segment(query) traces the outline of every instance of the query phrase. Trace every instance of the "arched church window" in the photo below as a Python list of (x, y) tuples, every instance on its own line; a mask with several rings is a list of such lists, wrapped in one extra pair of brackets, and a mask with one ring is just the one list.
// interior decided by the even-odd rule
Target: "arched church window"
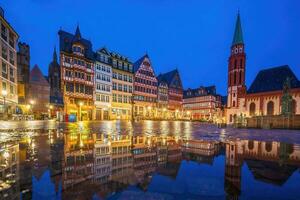
[(234, 86), (236, 83), (236, 72), (234, 72)]
[(267, 104), (267, 115), (274, 115), (274, 102), (273, 101), (269, 101)]
[(235, 101), (233, 101), (233, 107), (235, 107)]
[(270, 142), (266, 142), (265, 146), (265, 150), (268, 152), (271, 152), (272, 150), (272, 143)]
[(249, 107), (249, 110), (250, 116), (254, 116), (255, 114), (256, 106), (254, 102), (252, 102)]
[(254, 142), (255, 141), (251, 140), (249, 141), (248, 142), (248, 149), (251, 150), (254, 148)]
[(237, 60), (235, 60), (234, 63), (234, 69), (238, 68), (237, 67)]
[(242, 84), (242, 71), (240, 71), (239, 74), (239, 84)]

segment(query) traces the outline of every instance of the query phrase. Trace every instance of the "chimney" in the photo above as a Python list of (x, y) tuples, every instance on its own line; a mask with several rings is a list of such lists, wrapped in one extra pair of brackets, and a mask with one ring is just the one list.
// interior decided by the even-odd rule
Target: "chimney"
[(0, 15), (3, 19), (4, 17), (4, 11), (2, 7), (0, 7)]

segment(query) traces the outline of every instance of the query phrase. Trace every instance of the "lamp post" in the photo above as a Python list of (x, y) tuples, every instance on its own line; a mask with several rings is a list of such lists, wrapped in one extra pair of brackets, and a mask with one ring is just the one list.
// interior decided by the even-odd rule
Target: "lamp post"
[(33, 115), (34, 118), (33, 106), (35, 103), (35, 101), (33, 100), (31, 100), (29, 101), (30, 105), (31, 111)]
[(6, 102), (7, 91), (6, 90), (2, 90), (3, 102), (4, 109), (4, 113), (5, 117), (4, 117), (5, 119), (7, 115)]

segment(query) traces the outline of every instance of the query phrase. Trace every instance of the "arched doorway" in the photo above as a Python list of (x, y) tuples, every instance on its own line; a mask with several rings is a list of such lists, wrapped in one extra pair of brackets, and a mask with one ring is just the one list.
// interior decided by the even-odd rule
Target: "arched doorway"
[(292, 114), (296, 114), (297, 103), (293, 98), (291, 105), (291, 112)]
[(250, 116), (254, 116), (255, 114), (256, 106), (254, 102), (252, 102), (249, 107), (249, 112)]
[(274, 102), (273, 101), (269, 101), (267, 104), (267, 114), (268, 116), (273, 115), (274, 115)]

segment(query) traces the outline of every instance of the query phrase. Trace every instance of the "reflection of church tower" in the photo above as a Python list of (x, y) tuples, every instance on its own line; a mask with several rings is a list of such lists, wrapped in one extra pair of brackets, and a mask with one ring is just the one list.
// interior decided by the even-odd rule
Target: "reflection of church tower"
[(232, 142), (233, 143), (230, 143), (226, 144), (226, 155), (225, 176), (225, 180), (224, 187), (226, 194), (226, 199), (235, 200), (237, 200), (240, 194), (241, 188), (241, 168), (242, 162), (238, 159), (237, 144)]
[(228, 69), (228, 97), (227, 106), (230, 108), (238, 108), (239, 106), (239, 98), (243, 96), (246, 92), (245, 79), (245, 67), (246, 55), (244, 49), (244, 44), (241, 24), (240, 15), (241, 14), (238, 14), (236, 24), (235, 31), (232, 43), (231, 50), (231, 54), (229, 58)]

